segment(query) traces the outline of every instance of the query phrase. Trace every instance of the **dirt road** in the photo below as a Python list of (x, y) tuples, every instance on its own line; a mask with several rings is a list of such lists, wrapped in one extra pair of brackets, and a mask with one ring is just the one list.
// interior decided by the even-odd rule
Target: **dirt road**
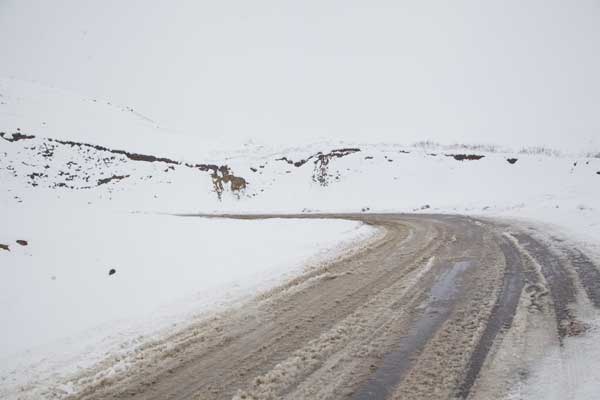
[(526, 380), (529, 365), (542, 355), (546, 346), (560, 346), (566, 336), (582, 334), (586, 326), (577, 319), (577, 301), (600, 307), (600, 273), (589, 257), (577, 249), (567, 248), (559, 241), (548, 243), (534, 233), (506, 225), (459, 216), (350, 214), (311, 216), (316, 217), (357, 219), (382, 228), (382, 233), (376, 239), (329, 263), (310, 269), (296, 279), (259, 296), (244, 305), (192, 326), (172, 336), (145, 346), (132, 367), (88, 387), (72, 399), (404, 399), (499, 398), (515, 385)]

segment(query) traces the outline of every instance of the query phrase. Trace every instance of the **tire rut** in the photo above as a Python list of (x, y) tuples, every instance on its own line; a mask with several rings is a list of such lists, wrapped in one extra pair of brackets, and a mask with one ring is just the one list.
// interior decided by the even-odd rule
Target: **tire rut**
[(523, 247), (538, 264), (549, 288), (555, 314), (558, 336), (561, 346), (565, 337), (578, 333), (581, 328), (570, 307), (576, 302), (576, 289), (572, 278), (559, 257), (553, 253), (545, 246), (535, 239), (528, 235), (523, 233), (519, 233), (513, 235)]
[(485, 328), (473, 352), (470, 357), (464, 379), (458, 389), (457, 396), (462, 399), (466, 399), (469, 395), (471, 389), (476, 380), (491, 349), (499, 333), (511, 327), (521, 294), (525, 285), (523, 266), (520, 253), (516, 246), (504, 237), (498, 237), (498, 242), (505, 259), (505, 268), (502, 287), (499, 293)]

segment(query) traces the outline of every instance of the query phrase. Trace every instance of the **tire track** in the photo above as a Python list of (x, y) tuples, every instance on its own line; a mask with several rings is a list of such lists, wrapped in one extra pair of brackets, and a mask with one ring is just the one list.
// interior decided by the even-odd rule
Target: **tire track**
[(559, 257), (554, 254), (537, 240), (526, 234), (522, 233), (518, 233), (513, 235), (534, 260), (538, 263), (549, 288), (554, 309), (557, 326), (558, 337), (562, 346), (565, 337), (574, 335), (579, 333), (582, 325), (577, 321), (569, 306), (576, 302), (576, 289), (572, 279)]
[(505, 259), (505, 270), (503, 278), (503, 284), (499, 293), (484, 331), (470, 357), (467, 370), (464, 379), (458, 389), (457, 394), (459, 398), (466, 399), (469, 395), (471, 389), (476, 380), (492, 346), (500, 332), (511, 327), (521, 294), (525, 285), (523, 266), (520, 253), (516, 246), (504, 237), (498, 237), (498, 242)]
[(591, 260), (591, 259), (578, 249), (563, 249), (567, 253), (569, 260), (580, 278), (580, 282), (584, 289), (589, 299), (596, 308), (600, 308), (600, 272)]

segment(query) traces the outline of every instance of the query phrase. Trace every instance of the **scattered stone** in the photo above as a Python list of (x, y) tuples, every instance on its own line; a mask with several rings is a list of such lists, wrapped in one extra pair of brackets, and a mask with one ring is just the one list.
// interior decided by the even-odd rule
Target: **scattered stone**
[(112, 267), (109, 271), (109, 276), (116, 274), (116, 270), (113, 268)]
[(22, 246), (26, 246), (28, 245), (28, 241), (24, 240), (20, 239), (22, 240), (16, 240), (16, 243)]
[(418, 208), (413, 209), (413, 211), (419, 211), (426, 210), (430, 208), (430, 205), (426, 204)]

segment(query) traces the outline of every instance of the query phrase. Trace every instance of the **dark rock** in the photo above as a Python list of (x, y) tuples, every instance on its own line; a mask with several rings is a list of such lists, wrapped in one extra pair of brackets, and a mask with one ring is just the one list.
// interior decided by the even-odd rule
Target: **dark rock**
[(108, 183), (114, 180), (121, 180), (129, 177), (131, 175), (114, 175), (112, 176), (107, 178), (103, 178), (98, 180), (98, 186)]
[(0, 249), (8, 251), (10, 251), (10, 250), (9, 246), (4, 244), (0, 244)]
[(7, 137), (5, 132), (0, 132), (0, 137), (7, 141), (11, 142), (15, 142), (21, 140), (32, 139), (36, 137), (33, 135), (28, 135), (22, 134), (18, 132), (12, 134), (12, 137)]
[(112, 267), (109, 271), (109, 276), (116, 274), (116, 270), (113, 268)]
[(16, 240), (16, 243), (22, 246), (26, 246), (28, 245), (28, 241), (24, 240)]
[(467, 160), (471, 161), (475, 160), (479, 160), (485, 157), (484, 155), (468, 154), (446, 154), (444, 155), (448, 157), (452, 157), (456, 160), (459, 161), (463, 161)]
[(507, 162), (511, 164), (515, 164), (518, 160), (517, 158), (509, 158), (508, 157)]

